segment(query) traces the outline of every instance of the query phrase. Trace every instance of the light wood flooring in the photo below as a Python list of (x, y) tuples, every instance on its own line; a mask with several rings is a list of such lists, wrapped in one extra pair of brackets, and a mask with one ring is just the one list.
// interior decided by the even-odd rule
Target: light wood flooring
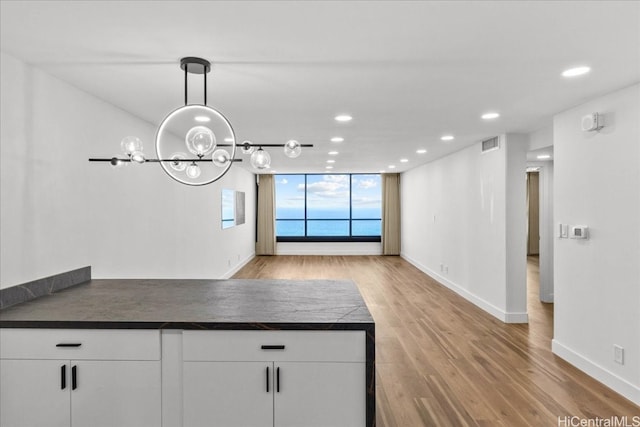
[(352, 279), (358, 286), (376, 322), (377, 427), (458, 426), (558, 426), (558, 417), (575, 416), (585, 419), (640, 415), (640, 408), (551, 353), (551, 342), (553, 331), (553, 306), (539, 302), (537, 283), (537, 258), (529, 257), (528, 308), (531, 322), (527, 325), (504, 324), (438, 283), (399, 257), (365, 256), (275, 256), (255, 258), (236, 274), (234, 278), (329, 279)]

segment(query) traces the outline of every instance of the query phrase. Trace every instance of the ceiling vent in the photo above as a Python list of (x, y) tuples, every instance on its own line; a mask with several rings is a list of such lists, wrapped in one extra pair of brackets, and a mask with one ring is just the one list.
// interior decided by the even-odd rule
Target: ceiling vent
[(496, 137), (490, 138), (482, 141), (482, 153), (483, 153), (499, 149), (499, 138), (497, 135)]

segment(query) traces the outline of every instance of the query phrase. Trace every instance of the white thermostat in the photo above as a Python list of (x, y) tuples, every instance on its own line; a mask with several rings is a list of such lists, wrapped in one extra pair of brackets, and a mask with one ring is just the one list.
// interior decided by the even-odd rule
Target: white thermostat
[(603, 121), (603, 117), (596, 112), (582, 117), (581, 123), (581, 127), (583, 131), (587, 132), (588, 131), (597, 131), (604, 127)]
[(586, 226), (574, 226), (572, 227), (571, 228), (571, 232), (570, 237), (573, 239), (587, 239), (588, 237), (588, 227)]

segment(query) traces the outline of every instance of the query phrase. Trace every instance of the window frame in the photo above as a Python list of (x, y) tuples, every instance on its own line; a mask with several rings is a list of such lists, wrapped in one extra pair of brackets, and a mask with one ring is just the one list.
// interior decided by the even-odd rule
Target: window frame
[[(352, 231), (354, 218), (353, 217), (353, 202), (352, 197), (353, 191), (353, 176), (380, 175), (375, 173), (292, 173), (288, 174), (274, 174), (277, 176), (298, 176), (303, 175), (305, 188), (304, 197), (304, 218), (288, 218), (280, 219), (275, 215), (276, 225), (278, 221), (303, 221), (305, 236), (275, 236), (277, 242), (381, 242), (381, 235), (375, 236), (353, 236)], [(349, 175), (349, 218), (326, 218), (324, 219), (308, 218), (307, 195), (308, 181), (307, 176), (325, 176), (327, 175)], [(349, 236), (307, 236), (307, 221), (348, 221), (349, 227)], [(382, 210), (379, 218), (355, 218), (355, 221), (382, 221)], [(276, 226), (274, 231), (278, 229)], [(277, 195), (277, 189), (275, 191)]]

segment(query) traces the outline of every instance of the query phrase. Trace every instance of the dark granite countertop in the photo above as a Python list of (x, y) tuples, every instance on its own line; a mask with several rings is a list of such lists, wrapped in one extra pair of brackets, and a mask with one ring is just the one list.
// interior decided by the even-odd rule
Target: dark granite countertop
[(318, 280), (247, 280), (241, 279), (219, 280), (162, 280), (140, 279), (110, 280), (94, 280), (45, 296), (0, 311), (0, 327), (98, 328), (177, 329), (352, 329), (369, 330), (374, 322), (356, 285), (350, 281)]

